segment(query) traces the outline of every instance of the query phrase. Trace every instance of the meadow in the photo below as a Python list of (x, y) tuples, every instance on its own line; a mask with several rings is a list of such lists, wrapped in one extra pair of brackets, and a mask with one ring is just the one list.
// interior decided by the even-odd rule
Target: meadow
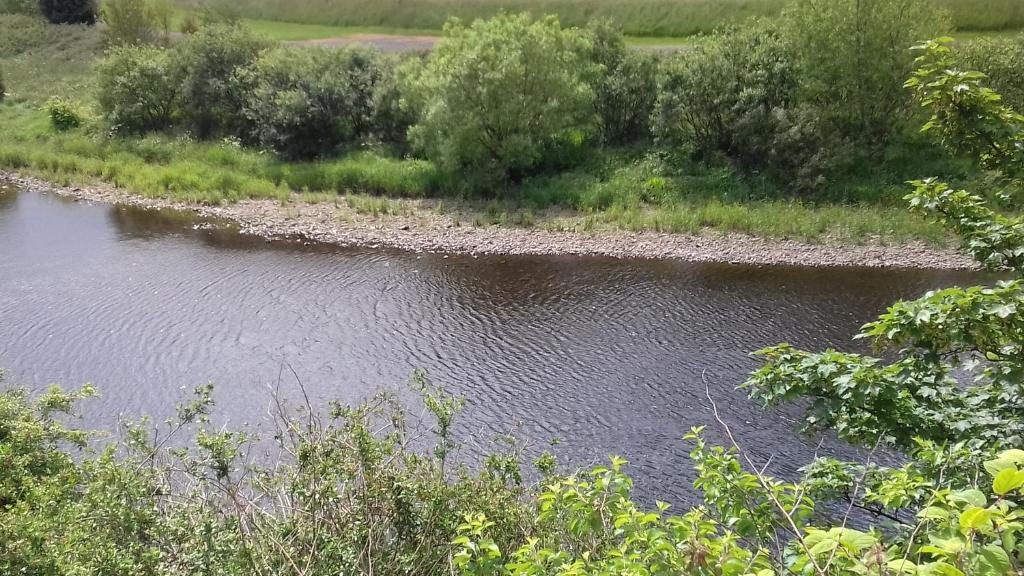
[[(527, 11), (536, 14), (556, 14), (564, 24), (581, 26), (593, 18), (611, 18), (620, 24), (627, 35), (642, 37), (679, 37), (709, 32), (724, 25), (740, 23), (753, 17), (768, 17), (778, 15), (786, 4), (785, 0), (564, 0), (232, 0), (218, 0), (225, 9), (250, 19), (348, 27), (369, 27), (388, 30), (440, 30), (449, 16), (467, 20), (489, 17), (501, 10), (516, 12)], [(949, 12), (957, 31), (970, 32), (1024, 28), (1024, 3), (1017, 0), (937, 0), (937, 5)], [(195, 0), (174, 0), (182, 9), (193, 9)]]

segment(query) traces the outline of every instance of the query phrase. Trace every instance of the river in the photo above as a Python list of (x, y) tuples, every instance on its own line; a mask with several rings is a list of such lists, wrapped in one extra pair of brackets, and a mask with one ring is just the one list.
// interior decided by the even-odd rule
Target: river
[[(739, 441), (761, 459), (773, 457), (775, 473), (788, 476), (812, 458), (819, 440), (794, 433), (799, 411), (792, 407), (765, 411), (735, 388), (757, 364), (748, 352), (783, 340), (802, 347), (852, 349), (851, 336), (895, 299), (914, 297), (931, 288), (975, 283), (983, 277), (973, 272), (836, 268), (764, 267), (588, 257), (460, 256), (264, 241), (171, 212), (92, 204), (8, 188), (0, 191), (0, 366), (9, 370), (8, 381), (27, 386), (96, 384), (103, 397), (83, 404), (83, 425), (110, 429), (119, 416), (166, 418), (188, 389), (211, 380), (216, 384), (216, 422), (231, 426), (262, 426), (275, 388), (294, 398), (298, 388), (292, 369), (317, 407), (330, 400), (355, 403), (382, 390), (396, 390), (411, 403), (409, 376), (418, 367), (468, 402), (455, 430), (469, 454), (479, 453), (492, 436), (512, 431), (539, 451), (556, 439), (553, 450), (566, 465), (585, 467), (616, 453), (630, 460), (640, 498), (691, 502), (693, 476), (682, 436), (692, 426), (707, 424), (711, 441), (723, 441), (711, 415), (702, 374)], [(849, 454), (837, 441), (825, 438), (826, 450)]]

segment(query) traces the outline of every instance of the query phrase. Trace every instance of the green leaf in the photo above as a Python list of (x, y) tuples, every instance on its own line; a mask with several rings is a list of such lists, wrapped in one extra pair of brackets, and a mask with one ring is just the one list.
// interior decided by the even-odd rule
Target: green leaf
[(990, 544), (981, 549), (980, 553), (983, 559), (983, 563), (989, 567), (990, 571), (984, 571), (993, 574), (1004, 575), (1010, 573), (1010, 559), (1006, 551), (999, 546), (994, 544)]
[(972, 506), (983, 507), (987, 505), (987, 499), (984, 493), (976, 489), (970, 489), (966, 490), (956, 491), (950, 494), (950, 499), (959, 502), (968, 504)]
[(1014, 490), (1024, 486), (1024, 471), (1020, 471), (1015, 468), (1007, 468), (998, 473), (993, 482), (993, 490), (998, 495), (1003, 496)]
[(960, 527), (964, 529), (977, 530), (988, 524), (991, 517), (991, 513), (988, 509), (979, 507), (970, 507), (960, 515)]
[(1000, 457), (998, 459), (986, 461), (983, 464), (986, 470), (994, 477), (1004, 470), (1009, 469), (1016, 469), (1016, 464), (1012, 459)]

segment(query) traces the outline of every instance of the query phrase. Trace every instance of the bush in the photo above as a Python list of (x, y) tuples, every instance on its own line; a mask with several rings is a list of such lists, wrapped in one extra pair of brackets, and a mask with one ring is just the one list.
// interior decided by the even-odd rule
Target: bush
[(39, 0), (39, 10), (52, 24), (95, 24), (97, 17), (97, 8), (95, 0)]
[(0, 68), (0, 102), (2, 102), (6, 96), (3, 72), (2, 68)]
[(46, 105), (46, 110), (50, 120), (51, 126), (58, 131), (65, 131), (77, 128), (81, 125), (83, 121), (81, 109), (75, 102), (61, 97), (54, 97), (49, 100)]
[(376, 89), (388, 71), (382, 66), (383, 56), (376, 50), (358, 47), (350, 47), (340, 50), (279, 49), (267, 52), (250, 67), (240, 73), (241, 82), (252, 88), (243, 112), (253, 127), (253, 133), (259, 142), (292, 159), (311, 158), (334, 153), (341, 146), (367, 136), (373, 128)]
[(1020, 74), (1024, 67), (1024, 34), (1011, 38), (986, 38), (963, 43), (957, 47), (958, 62), (964, 69), (980, 71), (988, 76), (988, 85), (999, 93), (1008, 105), (1019, 110), (1024, 110), (1024, 74)]
[(159, 24), (155, 3), (150, 0), (103, 0), (101, 17), (106, 27), (103, 31), (104, 39), (108, 45), (115, 45), (149, 43), (157, 39)]
[(803, 100), (819, 109), (827, 123), (823, 128), (839, 131), (840, 136), (870, 143), (884, 141), (901, 121), (901, 115), (910, 109), (908, 97), (902, 85), (912, 70), (911, 46), (922, 39), (937, 36), (948, 30), (948, 21), (930, 0), (797, 0), (784, 12), (782, 30), (793, 51), (799, 73)]
[(797, 79), (790, 54), (779, 35), (766, 26), (753, 26), (748, 28), (728, 30), (714, 35), (701, 45), (681, 53), (665, 63), (662, 70), (653, 128), (661, 142), (686, 148), (705, 158), (721, 154), (746, 171), (770, 169), (778, 163), (774, 153), (779, 137), (813, 133), (798, 127), (812, 121), (812, 110), (794, 114)]
[(658, 60), (654, 55), (646, 52), (627, 50), (621, 30), (607, 21), (593, 21), (586, 29), (593, 46), (593, 61), (603, 69), (594, 81), (595, 106), (600, 125), (602, 140), (607, 143), (627, 143), (648, 137), (650, 133), (650, 118), (657, 95), (657, 78)]
[(176, 47), (174, 67), (181, 71), (180, 88), (183, 116), (199, 138), (209, 138), (219, 135), (248, 135), (251, 130), (242, 111), (248, 95), (248, 88), (239, 84), (236, 72), (252, 64), (270, 44), (268, 40), (256, 35), (241, 25), (229, 24), (212, 24), (203, 27), (194, 34), (188, 36)]
[(98, 86), (98, 100), (100, 108), (111, 127), (117, 132), (141, 133), (168, 128), (179, 112), (179, 71), (175, 69), (172, 56), (167, 49), (148, 46), (123, 46), (109, 51), (96, 67)]
[(465, 170), (479, 180), (481, 186), (494, 186), (530, 174), (543, 161), (546, 148), (558, 145), (559, 141), (593, 131), (593, 89), (594, 68), (589, 56), (590, 42), (577, 30), (563, 30), (555, 17), (548, 17), (535, 21), (525, 14), (517, 15), (502, 14), (488, 21), (478, 20), (468, 27), (454, 20), (445, 26), (444, 37), (429, 56), (424, 67), (408, 87), (408, 102), (418, 115), (418, 123), (410, 131), (411, 142), (448, 171)]

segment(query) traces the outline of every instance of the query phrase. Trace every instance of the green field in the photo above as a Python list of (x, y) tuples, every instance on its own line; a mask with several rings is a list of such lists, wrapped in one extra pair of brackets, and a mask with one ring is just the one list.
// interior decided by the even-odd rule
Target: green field
[[(439, 30), (449, 17), (471, 19), (491, 16), (500, 10), (527, 11), (536, 14), (557, 14), (566, 25), (582, 25), (592, 18), (610, 18), (622, 25), (626, 34), (633, 36), (677, 37), (710, 31), (725, 24), (741, 22), (752, 17), (777, 15), (786, 4), (785, 0), (458, 0), (218, 0), (228, 9), (245, 18), (380, 30)], [(1024, 3), (1019, 0), (937, 0), (950, 14), (958, 31), (987, 31), (1024, 28)], [(175, 0), (181, 8), (194, 9), (195, 0)]]

